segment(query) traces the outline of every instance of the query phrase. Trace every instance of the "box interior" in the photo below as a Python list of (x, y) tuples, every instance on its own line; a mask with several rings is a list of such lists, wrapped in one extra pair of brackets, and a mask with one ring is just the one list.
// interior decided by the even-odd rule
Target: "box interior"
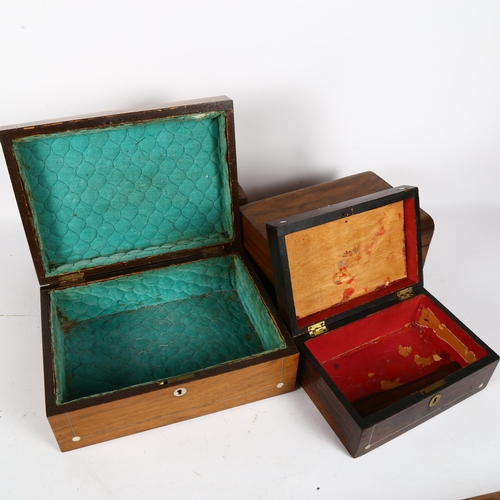
[(413, 197), (356, 214), (347, 214), (342, 218), (285, 234), (285, 240), (296, 321), (299, 328), (324, 320), (339, 313), (415, 284), (419, 281), (419, 267), (416, 228), (415, 202)]
[(411, 394), (440, 382), (446, 376), (484, 357), (487, 353), (454, 321), (425, 295), (419, 295), (348, 324), (305, 342), (306, 346), (347, 399), (363, 418), (394, 403)]
[(50, 292), (50, 317), (56, 388), (56, 400), (58, 404), (134, 386), (167, 379), (285, 348), (286, 344), (240, 258), (234, 255), (196, 261)]
[(76, 130), (14, 139), (13, 147), (30, 208), (46, 277), (84, 269), (226, 242), (234, 237), (229, 175), (227, 161), (227, 146), (225, 112), (210, 113), (172, 117), (99, 128)]

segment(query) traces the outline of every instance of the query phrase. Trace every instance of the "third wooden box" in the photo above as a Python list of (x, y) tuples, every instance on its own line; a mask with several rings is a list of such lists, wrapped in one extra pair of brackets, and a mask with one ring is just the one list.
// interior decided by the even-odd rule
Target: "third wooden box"
[[(244, 246), (271, 285), (274, 281), (265, 224), (273, 220), (299, 214), (384, 190), (393, 187), (373, 171), (364, 172), (282, 194), (240, 206)], [(425, 261), (434, 230), (434, 223), (432, 217), (421, 208), (420, 212), (423, 260)]]

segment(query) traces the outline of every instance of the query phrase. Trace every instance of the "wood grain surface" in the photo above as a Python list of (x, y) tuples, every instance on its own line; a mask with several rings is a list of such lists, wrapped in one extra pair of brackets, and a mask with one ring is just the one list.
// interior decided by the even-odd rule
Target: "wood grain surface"
[[(156, 391), (48, 417), (61, 451), (67, 451), (188, 419), (289, 392), (295, 389), (298, 354), (203, 379), (184, 382)], [(179, 390), (186, 391), (182, 396), (176, 396)]]
[(374, 291), (379, 288), (406, 277), (406, 263), (403, 201), (334, 221), (291, 233), (285, 236), (296, 315), (303, 318), (332, 306)]

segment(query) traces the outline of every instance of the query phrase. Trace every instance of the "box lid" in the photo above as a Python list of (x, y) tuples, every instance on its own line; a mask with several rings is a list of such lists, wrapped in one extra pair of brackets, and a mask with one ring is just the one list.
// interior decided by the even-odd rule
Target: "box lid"
[(295, 337), (307, 333), (314, 336), (327, 330), (336, 322), (359, 313), (364, 313), (383, 304), (399, 301), (415, 293), (423, 287), (418, 191), (415, 187), (401, 186), (269, 223), (267, 227), (278, 305), (280, 313)]
[(85, 277), (177, 258), (219, 248), (235, 241), (239, 232), (237, 214), (238, 197), (232, 101), (227, 96), (172, 104), (160, 108), (70, 119), (38, 124), (27, 124), (0, 130), (0, 137), (39, 280), (43, 284), (61, 282), (76, 275)]

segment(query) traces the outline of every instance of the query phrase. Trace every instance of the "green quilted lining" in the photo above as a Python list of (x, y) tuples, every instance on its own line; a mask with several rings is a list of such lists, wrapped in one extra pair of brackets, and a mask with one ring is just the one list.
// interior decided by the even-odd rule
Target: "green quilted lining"
[(231, 199), (226, 158), (225, 113), (210, 113), (149, 121), (99, 129), (90, 129), (21, 138), (14, 142), (14, 149), (29, 201), (47, 276), (172, 252), (225, 242), (233, 238)]
[(231, 255), (183, 264), (50, 292), (52, 337), (56, 378), (56, 398), (58, 404), (154, 381), (162, 380), (284, 348), (286, 345), (239, 256)]

